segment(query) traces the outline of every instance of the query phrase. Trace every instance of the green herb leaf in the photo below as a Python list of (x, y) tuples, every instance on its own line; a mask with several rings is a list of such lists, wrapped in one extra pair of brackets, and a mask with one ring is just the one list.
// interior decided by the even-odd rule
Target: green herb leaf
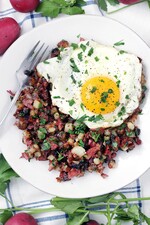
[(86, 5), (86, 1), (82, 0), (76, 0), (76, 1), (75, 5), (77, 6), (81, 6), (79, 7), (84, 6)]
[(5, 210), (1, 213), (0, 214), (0, 223), (5, 224), (8, 219), (13, 216), (12, 212), (11, 211), (6, 209), (7, 210)]
[(69, 106), (71, 106), (75, 104), (75, 103), (74, 99), (70, 99), (72, 100), (68, 100)]
[(100, 136), (100, 134), (95, 132), (92, 132), (91, 135), (94, 141), (97, 142)]
[(58, 96), (53, 96), (54, 99), (60, 99), (62, 97)]
[(0, 156), (0, 194), (2, 194), (3, 195), (7, 186), (7, 185), (10, 181), (12, 177), (18, 177), (18, 176), (9, 165), (1, 153)]
[(114, 42), (114, 46), (120, 46), (126, 44), (122, 41), (124, 40), (121, 40), (119, 41), (115, 43)]
[(119, 2), (118, 0), (106, 0), (108, 1), (110, 5), (114, 6), (120, 3)]
[(78, 59), (81, 61), (84, 59), (82, 58), (83, 56), (81, 51), (78, 55)]
[(80, 123), (85, 122), (83, 121), (89, 117), (87, 115), (83, 115), (83, 116), (76, 120), (79, 124)]
[(50, 148), (50, 143), (46, 140), (44, 140), (44, 141), (41, 147), (42, 147), (42, 150), (49, 150)]
[(85, 13), (83, 9), (77, 6), (71, 6), (73, 7), (69, 6), (71, 7), (66, 7), (61, 9), (61, 13), (69, 15), (84, 14)]
[(77, 121), (76, 120), (77, 124), (75, 127), (74, 131), (74, 135), (75, 134), (85, 133), (86, 128), (87, 128), (85, 124), (81, 122)]
[(84, 147), (84, 143), (82, 139), (80, 139), (78, 143), (79, 143), (79, 146)]
[[(57, 16), (61, 13), (62, 13), (70, 15), (79, 14), (83, 14), (84, 12), (84, 10), (80, 7), (85, 3), (83, 2), (85, 1), (81, 0), (81, 2), (78, 0), (79, 1), (73, 0), (67, 0), (69, 1), (63, 0), (42, 0), (38, 6), (35, 11), (38, 12), (39, 12), (44, 16), (48, 16), (52, 18), (58, 17)], [(78, 4), (81, 3), (80, 5)]]
[(40, 123), (41, 125), (45, 125), (46, 121), (46, 119), (42, 118), (40, 118)]
[(86, 202), (89, 203), (94, 203), (92, 204), (102, 202), (107, 202), (111, 197), (112, 195), (113, 197), (113, 193), (109, 193), (111, 194), (107, 194), (100, 196), (94, 197), (86, 199)]
[(70, 200), (63, 198), (56, 197), (51, 200), (51, 204), (55, 206), (55, 207), (60, 209), (66, 213), (70, 214), (74, 213), (77, 209), (83, 206), (82, 202), (81, 201), (81, 200), (70, 199)]
[(83, 51), (84, 53), (87, 47), (85, 46), (87, 45), (82, 44), (81, 43), (80, 47)]
[(89, 221), (88, 214), (90, 213), (86, 212), (88, 213), (74, 213), (72, 216), (72, 214), (68, 216), (67, 225), (80, 225), (84, 223), (85, 222)]
[(119, 54), (123, 54), (127, 52), (123, 50), (121, 50), (120, 49)]
[(35, 11), (37, 12), (41, 12), (42, 16), (47, 16), (53, 18), (57, 17), (60, 12), (61, 8), (59, 5), (53, 2), (48, 0), (45, 0), (41, 2), (38, 6)]
[(78, 48), (78, 44), (74, 43), (71, 43), (71, 46), (74, 50)]
[(147, 2), (150, 9), (150, 0), (147, 0)]
[(47, 130), (45, 128), (41, 127), (40, 126), (39, 131), (46, 134), (47, 132)]
[(88, 118), (88, 121), (92, 122), (96, 122), (100, 120), (103, 120), (104, 119), (102, 115), (100, 114), (96, 116), (94, 115)]
[(88, 56), (91, 56), (92, 55), (94, 51), (93, 46), (88, 52)]
[(94, 58), (97, 63), (99, 60), (99, 58), (97, 56)]
[(94, 93), (97, 89), (96, 85), (95, 87), (94, 85), (90, 91), (92, 93)]
[(105, 0), (98, 0), (97, 3), (98, 1), (98, 5), (102, 10), (107, 11), (107, 4)]
[(70, 59), (71, 65), (71, 66), (74, 72), (80, 72), (80, 71), (77, 66), (73, 58)]
[(150, 218), (148, 217), (140, 211), (140, 217), (143, 223), (144, 222), (145, 222), (149, 225), (150, 223)]
[(84, 105), (85, 104), (81, 103), (80, 106), (82, 110), (83, 112), (85, 107)]
[(132, 205), (128, 208), (127, 215), (135, 221), (139, 221), (140, 219), (139, 209), (137, 205)]

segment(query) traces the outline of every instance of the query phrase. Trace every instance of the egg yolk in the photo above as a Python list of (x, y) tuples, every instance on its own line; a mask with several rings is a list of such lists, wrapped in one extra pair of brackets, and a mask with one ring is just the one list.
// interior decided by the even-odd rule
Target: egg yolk
[(98, 114), (105, 114), (113, 112), (120, 103), (119, 104), (120, 96), (120, 92), (119, 88), (115, 82), (107, 77), (100, 76), (98, 77), (94, 77), (88, 80), (82, 85), (81, 90), (81, 96), (82, 102), (87, 109), (92, 112)]

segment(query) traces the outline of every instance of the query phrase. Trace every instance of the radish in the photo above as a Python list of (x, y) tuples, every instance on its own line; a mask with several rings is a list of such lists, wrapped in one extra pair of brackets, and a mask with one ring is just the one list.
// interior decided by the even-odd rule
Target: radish
[(5, 224), (6, 225), (38, 225), (35, 219), (30, 214), (24, 213), (19, 213), (15, 215), (10, 218)]
[(24, 13), (31, 12), (36, 9), (36, 8), (40, 2), (40, 0), (10, 0), (10, 2), (12, 6), (16, 11)]

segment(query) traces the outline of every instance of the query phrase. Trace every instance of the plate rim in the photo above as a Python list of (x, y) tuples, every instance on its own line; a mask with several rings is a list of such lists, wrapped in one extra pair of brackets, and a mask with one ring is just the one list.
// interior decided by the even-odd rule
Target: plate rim
[[(56, 19), (45, 23), (38, 26), (22, 35), (14, 42), (6, 52), (3, 57), (1, 62), (2, 64), (4, 59), (5, 61), (5, 56), (6, 58), (8, 54), (9, 56), (9, 49), (12, 48), (10, 49), (14, 48), (13, 46), (17, 45), (18, 40), (20, 40), (20, 41), (25, 39), (29, 34), (33, 32), (34, 33), (36, 28), (37, 31), (39, 29), (40, 31), (40, 27), (43, 26), (48, 26), (48, 24), (59, 22), (61, 19), (61, 21), (70, 20), (72, 17), (72, 19), (78, 17), (78, 18), (81, 17), (87, 17), (91, 18), (90, 17), (107, 20), (109, 21), (109, 20), (119, 24), (124, 27), (126, 28), (136, 35), (146, 46), (150, 51), (150, 49), (147, 43), (133, 30), (126, 25), (118, 21), (118, 20), (106, 17), (94, 15), (75, 15), (70, 17), (56, 18)], [(28, 181), (27, 180), (25, 180), (33, 186), (40, 190), (41, 190), (41, 189), (35, 186)], [(1, 150), (5, 158), (5, 153), (3, 153), (3, 149)], [(57, 196), (65, 197), (67, 196), (58, 195)], [(91, 195), (90, 197), (93, 197), (98, 195)], [(140, 176), (144, 173), (147, 171), (143, 172), (142, 172)], [(130, 184), (132, 181), (127, 184), (126, 185)], [(76, 198), (78, 198), (78, 195), (77, 197), (73, 196)], [(119, 187), (119, 188), (120, 189), (122, 186)], [(54, 194), (52, 193), (52, 195), (56, 195)], [(139, 176), (136, 178), (137, 179)], [(90, 196), (86, 196), (88, 197)], [(71, 198), (70, 196), (69, 198)]]

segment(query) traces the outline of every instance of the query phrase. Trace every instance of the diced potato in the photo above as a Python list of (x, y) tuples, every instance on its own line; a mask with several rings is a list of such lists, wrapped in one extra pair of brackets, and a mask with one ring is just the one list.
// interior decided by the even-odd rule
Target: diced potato
[(65, 126), (64, 131), (67, 132), (70, 130), (73, 130), (73, 124), (71, 123), (66, 123)]
[(33, 107), (37, 109), (41, 108), (42, 107), (42, 103), (38, 100), (34, 100)]
[(71, 150), (72, 154), (74, 154), (80, 157), (80, 158), (84, 156), (86, 152), (84, 148), (80, 146), (76, 146)]
[(98, 165), (100, 163), (100, 159), (98, 158), (94, 158), (93, 162), (94, 160), (94, 164)]

